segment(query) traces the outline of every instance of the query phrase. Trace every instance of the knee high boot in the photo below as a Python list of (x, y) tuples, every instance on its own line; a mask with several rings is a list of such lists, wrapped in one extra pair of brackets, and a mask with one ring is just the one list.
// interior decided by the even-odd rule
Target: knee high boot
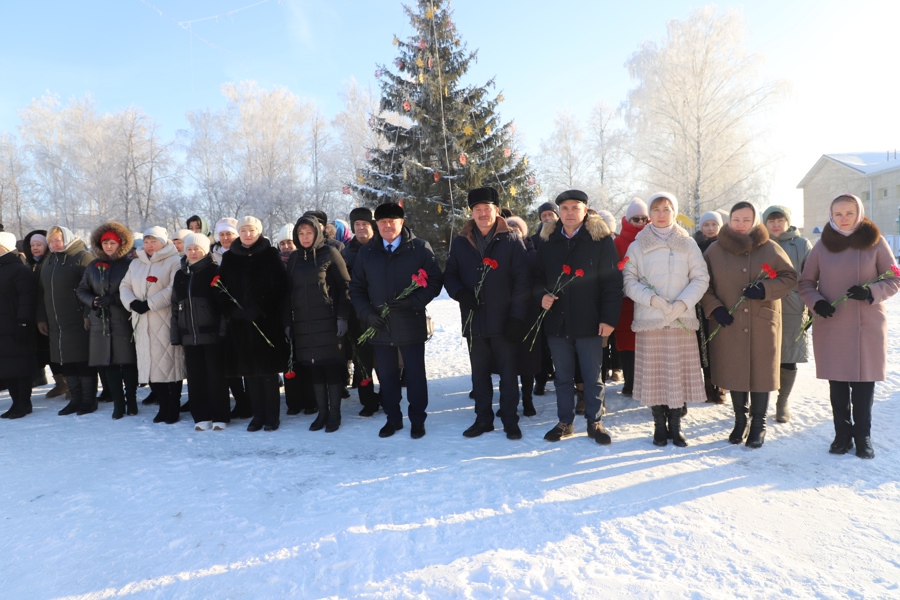
[(668, 410), (668, 420), (669, 436), (673, 440), (673, 444), (678, 447), (686, 447), (688, 444), (681, 430), (681, 421), (683, 414), (683, 410), (679, 408), (671, 409)]
[(136, 398), (136, 392), (138, 385), (138, 373), (136, 365), (124, 365), (122, 369), (124, 388), (124, 393), (126, 408), (126, 414), (132, 416), (138, 414), (138, 404)]
[(176, 381), (172, 382), (168, 382), (167, 407), (165, 418), (165, 424), (173, 424), (179, 421), (180, 417), (180, 405), (182, 386), (182, 381)]
[(96, 411), (98, 407), (97, 392), (98, 383), (97, 374), (79, 378), (82, 389), (82, 401), (76, 415), (83, 415), (92, 413)]
[(126, 409), (126, 404), (122, 378), (123, 371), (122, 368), (113, 368), (107, 369), (104, 379), (107, 383), (106, 389), (108, 389), (113, 403), (113, 408), (112, 419), (116, 420), (120, 419), (125, 415)]
[(748, 433), (748, 417), (747, 419), (748, 410), (749, 392), (742, 392), (730, 391), (735, 415), (735, 424), (734, 429), (729, 436), (729, 442), (733, 444), (742, 444)]
[(324, 428), (328, 419), (329, 414), (328, 403), (328, 389), (325, 383), (313, 383), (312, 386), (317, 408), (317, 416), (309, 428), (310, 431), (318, 431)]
[(874, 389), (874, 383), (854, 383), (852, 393), (853, 435), (856, 445), (856, 455), (861, 458), (872, 459), (875, 455), (870, 436)]
[(667, 425), (666, 405), (655, 405), (651, 407), (654, 424), (653, 444), (662, 447), (667, 445), (668, 436)]
[(523, 415), (527, 417), (531, 417), (536, 415), (536, 411), (534, 406), (533, 399), (534, 378), (531, 376), (524, 376), (522, 379), (522, 395)]
[(764, 442), (766, 431), (766, 415), (768, 407), (769, 393), (765, 392), (750, 392), (750, 413), (751, 421), (746, 446), (752, 448), (758, 448), (762, 446)]
[(776, 401), (776, 421), (779, 423), (785, 423), (789, 422), (791, 418), (791, 414), (788, 407), (788, 399), (794, 385), (797, 374), (797, 369), (791, 370), (782, 368), (780, 371), (780, 381), (781, 383)]
[(82, 392), (81, 379), (77, 376), (66, 376), (65, 379), (67, 389), (70, 395), (71, 399), (65, 407), (58, 412), (58, 415), (63, 416), (76, 413), (80, 408), (82, 401)]
[(327, 433), (335, 432), (339, 429), (341, 422), (341, 407), (342, 395), (345, 388), (341, 383), (328, 385), (328, 412), (327, 423), (325, 429)]

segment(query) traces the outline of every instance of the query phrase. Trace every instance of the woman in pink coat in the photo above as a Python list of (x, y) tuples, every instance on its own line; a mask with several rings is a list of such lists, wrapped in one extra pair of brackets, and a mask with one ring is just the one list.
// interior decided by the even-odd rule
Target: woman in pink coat
[[(862, 458), (875, 458), (870, 436), (871, 418), (875, 381), (884, 381), (886, 373), (887, 326), (884, 302), (900, 289), (900, 278), (892, 274), (870, 285), (865, 284), (896, 268), (891, 249), (874, 223), (865, 218), (864, 206), (857, 196), (843, 193), (832, 201), (830, 223), (825, 225), (820, 242), (814, 246), (808, 258), (798, 285), (800, 295), (806, 305), (818, 316), (813, 325), (813, 343), (818, 379), (829, 379), (835, 434), (830, 453), (845, 454), (856, 444), (856, 455)], [(847, 294), (847, 300), (832, 304)]]

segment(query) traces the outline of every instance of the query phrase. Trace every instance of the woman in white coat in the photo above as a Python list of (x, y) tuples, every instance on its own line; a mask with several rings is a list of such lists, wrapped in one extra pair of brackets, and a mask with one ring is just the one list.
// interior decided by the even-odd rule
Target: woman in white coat
[(153, 422), (175, 423), (179, 420), (181, 387), (185, 372), (182, 347), (170, 345), (172, 287), (175, 274), (180, 267), (180, 257), (176, 248), (168, 239), (167, 231), (161, 227), (152, 227), (143, 234), (143, 249), (137, 251), (137, 258), (131, 262), (128, 272), (120, 285), (121, 303), (131, 311), (137, 352), (139, 381), (149, 384), (159, 402), (159, 412)]
[(700, 324), (696, 316), (695, 306), (703, 296), (709, 284), (709, 276), (706, 264), (697, 244), (686, 231), (675, 223), (679, 204), (673, 194), (657, 193), (649, 199), (650, 224), (641, 231), (629, 247), (623, 267), (625, 292), (635, 305), (632, 329), (635, 333), (635, 371), (633, 397), (643, 405), (651, 407), (655, 425), (653, 443), (658, 446), (665, 446), (670, 436), (676, 446), (687, 446), (681, 430), (682, 408), (686, 402), (704, 402), (706, 398), (696, 335)]

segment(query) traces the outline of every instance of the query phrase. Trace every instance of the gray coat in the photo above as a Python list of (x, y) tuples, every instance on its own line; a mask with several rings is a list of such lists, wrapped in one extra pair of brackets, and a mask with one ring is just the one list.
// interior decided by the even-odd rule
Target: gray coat
[[(808, 362), (808, 332), (804, 332), (798, 341), (803, 322), (807, 319), (808, 315), (806, 308), (795, 285), (789, 294), (782, 298), (782, 334), (781, 357), (782, 363), (803, 363)], [(795, 270), (798, 274), (802, 272), (812, 247), (811, 242), (800, 235), (796, 227), (793, 226), (773, 240), (783, 249), (790, 259)]]
[(89, 336), (84, 324), (86, 309), (76, 294), (76, 289), (80, 283), (86, 268), (94, 260), (83, 241), (75, 239), (62, 252), (52, 252), (42, 261), (43, 265), (40, 270), (37, 309), (37, 322), (48, 322), (49, 330), (51, 361), (59, 364), (87, 362), (89, 358)]

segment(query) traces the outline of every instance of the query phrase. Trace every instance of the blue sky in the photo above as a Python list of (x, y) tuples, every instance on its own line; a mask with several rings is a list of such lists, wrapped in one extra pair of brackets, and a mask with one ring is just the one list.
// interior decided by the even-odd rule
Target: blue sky
[[(218, 86), (225, 82), (253, 79), (265, 87), (282, 85), (301, 96), (314, 100), (328, 116), (340, 110), (340, 87), (352, 77), (375, 88), (375, 63), (390, 63), (395, 55), (391, 37), (413, 34), (399, 1), (289, 0), (147, 0), (22, 2), (3, 0), (0, 4), (0, 131), (16, 132), (19, 110), (48, 90), (65, 100), (90, 94), (102, 112), (137, 105), (159, 122), (167, 138), (186, 125), (185, 111), (224, 105)], [(793, 188), (821, 153), (892, 149), (900, 144), (900, 119), (897, 115), (896, 23), (900, 22), (900, 3), (866, 0), (852, 3), (803, 0), (762, 0), (741, 4), (718, 4), (742, 10), (748, 23), (748, 48), (765, 56), (764, 76), (789, 81), (792, 90), (775, 116), (770, 150), (779, 157), (772, 201), (798, 203), (799, 195)], [(469, 80), (478, 84), (494, 76), (507, 101), (500, 106), (504, 119), (514, 119), (531, 152), (550, 131), (555, 111), (564, 107), (584, 116), (598, 99), (617, 107), (632, 85), (623, 64), (644, 40), (662, 40), (668, 20), (684, 18), (697, 4), (680, 1), (601, 2), (568, 0), (503, 2), (488, 0), (455, 0), (454, 19), (464, 40), (480, 54)]]

